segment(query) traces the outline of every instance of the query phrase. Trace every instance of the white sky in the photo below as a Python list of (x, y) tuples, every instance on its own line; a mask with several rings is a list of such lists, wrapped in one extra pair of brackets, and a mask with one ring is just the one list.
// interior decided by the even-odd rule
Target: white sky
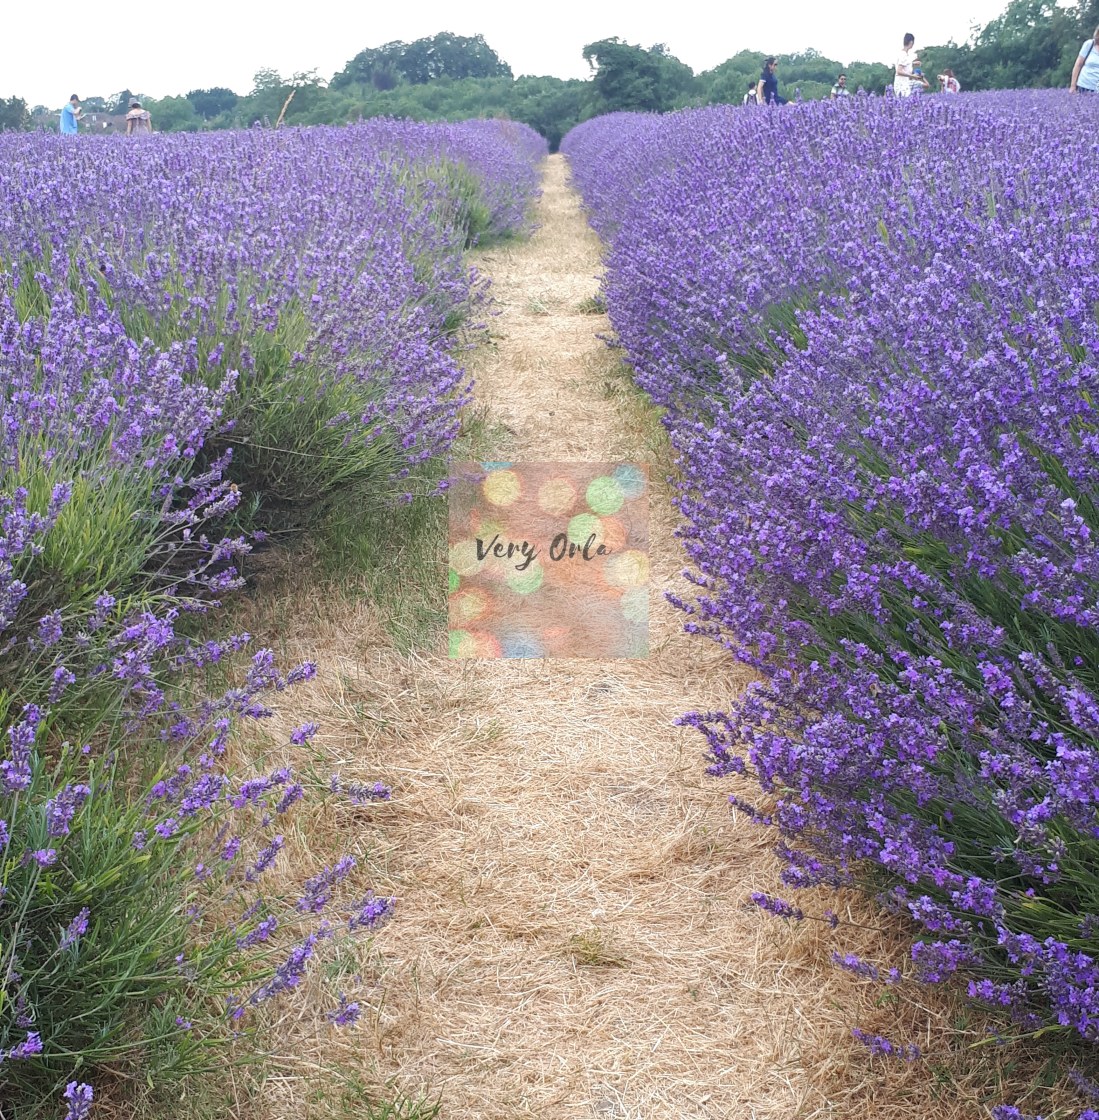
[(155, 97), (222, 85), (242, 94), (251, 91), (254, 72), (267, 66), (287, 75), (316, 68), (326, 80), (359, 50), (394, 40), (409, 41), (445, 30), (465, 36), (480, 33), (515, 73), (585, 78), (590, 74), (580, 54), (584, 44), (614, 35), (645, 47), (661, 42), (698, 73), (745, 49), (779, 54), (813, 47), (840, 61), (894, 61), (906, 30), (915, 34), (918, 46), (967, 39), (972, 23), (984, 23), (1001, 12), (1008, 0), (923, 0), (919, 5), (884, 3), (879, 0), (784, 0), (780, 3), (679, 0), (561, 0), (547, 4), (518, 0), (465, 0), (459, 4), (430, 0), (374, 3), (316, 0), (288, 4), (283, 0), (181, 0), (158, 4), (48, 7), (16, 2), (4, 13), (0, 45), (0, 96), (21, 96), (31, 103), (58, 109), (71, 93), (105, 96), (126, 88)]

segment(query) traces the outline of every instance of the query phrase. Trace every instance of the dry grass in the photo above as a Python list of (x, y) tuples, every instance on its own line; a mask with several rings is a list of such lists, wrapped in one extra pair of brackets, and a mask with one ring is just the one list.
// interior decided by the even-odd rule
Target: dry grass
[[(399, 916), (348, 969), (361, 975), (371, 1010), (357, 1030), (341, 1033), (304, 1018), (280, 1025), (277, 1074), (256, 1091), (254, 1105), (232, 1113), (274, 1119), (365, 1114), (329, 1087), (333, 1060), (362, 1085), (442, 1099), (442, 1117), (457, 1120), (609, 1118), (969, 1120), (1024, 1087), (1039, 1065), (1013, 1050), (965, 1052), (984, 1028), (972, 1015), (935, 992), (885, 992), (831, 966), (829, 951), (856, 952), (885, 965), (899, 963), (904, 940), (856, 897), (816, 899), (854, 922), (833, 932), (822, 922), (788, 926), (745, 904), (751, 890), (779, 890), (768, 837), (724, 805), (731, 787), (704, 778), (698, 734), (673, 725), (685, 709), (722, 707), (746, 681), (746, 673), (713, 644), (688, 638), (660, 592), (681, 582), (668, 491), (657, 484), (652, 505), (652, 654), (646, 661), (450, 661), (434, 653), (396, 654), (376, 610), (349, 585), (319, 590), (307, 566), (290, 564), (245, 620), (252, 633), (277, 639), (285, 655), (318, 659), (319, 679), (294, 697), (294, 721), (317, 719), (322, 765), (348, 779), (392, 781), (395, 801), (366, 810), (334, 809), (303, 823), (295, 851), (326, 862), (348, 847), (365, 854), (373, 873), (361, 883), (400, 896)], [(599, 246), (566, 185), (562, 157), (551, 158), (535, 238), (485, 252), (477, 262), (494, 277), (500, 339), (475, 358), (478, 400), (506, 429), (504, 453), (527, 459), (653, 458), (659, 428), (621, 379), (618, 357), (594, 337), (610, 325), (592, 310), (598, 288)], [(924, 1046), (928, 1060), (912, 1065), (868, 1058), (849, 1033), (854, 1025)]]

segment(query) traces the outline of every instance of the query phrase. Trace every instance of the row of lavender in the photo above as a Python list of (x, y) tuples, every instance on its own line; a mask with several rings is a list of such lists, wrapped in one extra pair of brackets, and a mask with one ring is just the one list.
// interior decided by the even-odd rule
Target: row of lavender
[[(273, 892), (270, 873), (308, 793), (360, 806), (387, 795), (384, 786), (351, 786), (308, 771), (310, 725), (299, 728), (264, 773), (232, 773), (224, 758), (234, 727), (269, 714), (266, 697), (312, 675), (311, 664), (283, 671), (265, 649), (242, 661), (249, 635), (227, 633), (210, 612), (240, 582), (236, 567), (263, 527), (309, 526), (325, 502), (351, 488), (400, 497), (452, 443), (466, 389), (458, 352), (475, 336), (485, 285), (462, 256), (472, 239), (522, 229), (546, 143), (523, 126), (481, 121), (441, 126), (379, 121), (347, 128), (122, 139), (0, 135), (0, 305), (0, 508), (0, 711), (6, 748), (0, 752), (0, 1097), (23, 1115), (56, 1114), (55, 1093), (63, 1089), (70, 1116), (86, 1115), (96, 1072), (108, 1068), (159, 1085), (223, 1061), (222, 1046), (257, 1028), (265, 1002), (297, 986), (312, 960), (388, 915), (393, 902), (372, 896), (351, 854), (307, 879), (294, 897)], [(336, 1024), (354, 1021), (358, 1005), (346, 994), (327, 1011)], [(340, 890), (345, 917), (328, 916)]]
[[(960, 974), (973, 998), (1006, 1009), (1025, 1028), (1099, 1040), (1099, 288), (1099, 105), (1064, 93), (1015, 93), (921, 100), (857, 99), (750, 115), (722, 107), (662, 117), (619, 115), (582, 124), (561, 145), (609, 251), (606, 295), (612, 321), (641, 384), (661, 406), (682, 467), (682, 534), (698, 591), (681, 603), (689, 630), (715, 638), (760, 673), (759, 682), (726, 710), (686, 717), (707, 737), (714, 775), (752, 772), (772, 799), (767, 810), (737, 804), (777, 830), (789, 886), (862, 884), (918, 925), (910, 975), (929, 982)], [(800, 918), (796, 905), (761, 896), (765, 907)]]

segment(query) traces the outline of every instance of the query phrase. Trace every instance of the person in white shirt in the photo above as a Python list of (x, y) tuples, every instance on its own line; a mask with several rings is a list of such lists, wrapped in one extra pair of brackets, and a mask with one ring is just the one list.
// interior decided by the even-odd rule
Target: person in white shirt
[(1099, 28), (1097, 28), (1092, 40), (1085, 41), (1081, 47), (1073, 69), (1070, 81), (1070, 90), (1075, 93), (1080, 92), (1094, 93), (1099, 92)]
[(915, 73), (919, 66), (919, 61), (916, 55), (914, 34), (908, 33), (904, 37), (902, 50), (895, 64), (895, 74), (893, 86), (894, 95), (900, 97), (907, 97), (911, 94), (920, 82)]
[(960, 92), (960, 83), (956, 78), (952, 69), (946, 69), (942, 74), (938, 75), (938, 80), (940, 84), (940, 91), (949, 94), (956, 94)]

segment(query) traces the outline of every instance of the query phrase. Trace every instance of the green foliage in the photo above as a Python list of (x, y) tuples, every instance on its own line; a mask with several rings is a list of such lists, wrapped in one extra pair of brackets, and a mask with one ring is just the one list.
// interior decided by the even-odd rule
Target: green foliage
[(197, 131), (202, 128), (203, 122), (196, 112), (189, 98), (171, 96), (158, 100), (147, 100), (142, 103), (144, 108), (149, 111), (154, 129), (167, 132), (184, 131)]
[(377, 48), (368, 48), (358, 53), (332, 80), (332, 88), (338, 90), (356, 86), (384, 90), (394, 88), (399, 81), (421, 84), (445, 78), (451, 79), (512, 77), (512, 70), (487, 43), (483, 35), (468, 37), (442, 32), (434, 36), (422, 38), (410, 43), (394, 41)]
[[(292, 92), (284, 120), (287, 125), (338, 124), (381, 115), (421, 120), (497, 117), (524, 122), (543, 134), (555, 151), (563, 135), (585, 119), (614, 110), (667, 111), (690, 105), (740, 104), (746, 91), (758, 83), (765, 53), (746, 49), (697, 77), (660, 43), (646, 49), (614, 37), (587, 44), (582, 53), (594, 72), (587, 82), (542, 76), (512, 77), (512, 70), (480, 36), (462, 36), (444, 32), (410, 42), (395, 41), (360, 51), (327, 83), (314, 71), (296, 73), (286, 79), (269, 67), (256, 73), (252, 91), (244, 98), (223, 87), (191, 91), (185, 96), (146, 102), (158, 131), (251, 126), (256, 121), (274, 124)], [(931, 75), (952, 68), (966, 90), (1067, 84), (1079, 45), (1099, 25), (1099, 0), (1011, 0), (1005, 12), (964, 43), (919, 48), (925, 71)], [(846, 72), (848, 89), (880, 94), (893, 82), (892, 66), (855, 61), (846, 66), (812, 49), (778, 56), (780, 90), (789, 100), (827, 98), (838, 75)], [(132, 95), (127, 89), (108, 98), (86, 98), (87, 111), (124, 112)], [(8, 119), (22, 101), (0, 102), (0, 128), (27, 127)]]
[(491, 212), (486, 202), (479, 177), (463, 164), (444, 158), (440, 158), (429, 164), (413, 168), (410, 173), (413, 182), (420, 185), (422, 200), (441, 221), (459, 231), (467, 248), (482, 242), (491, 229)]
[(685, 105), (697, 91), (697, 83), (691, 69), (671, 55), (663, 44), (657, 44), (647, 50), (624, 42), (616, 37), (588, 44), (583, 49), (583, 57), (593, 69), (592, 85), (596, 103), (595, 113), (604, 113), (623, 110), (648, 111), (665, 111)]
[[(792, 101), (798, 89), (803, 100), (827, 98), (840, 72), (846, 74), (848, 89), (854, 94), (860, 87), (868, 92), (881, 93), (893, 80), (892, 68), (886, 65), (855, 62), (846, 67), (812, 49), (801, 52), (776, 56), (781, 94)], [(742, 51), (717, 67), (700, 75), (699, 80), (706, 92), (704, 98), (706, 103), (740, 104), (749, 86), (754, 89), (760, 78), (765, 55), (751, 51)]]
[(1099, 22), (1099, 0), (1079, 0), (1066, 6), (1054, 0), (1011, 0), (1003, 14), (989, 23), (965, 45), (950, 43), (942, 47), (932, 47), (921, 53), (927, 73), (930, 64), (936, 68), (951, 67), (967, 89), (1038, 88), (1067, 85), (1081, 42), (1092, 36)]
[(228, 112), (235, 108), (239, 100), (238, 95), (231, 90), (224, 87), (213, 87), (208, 89), (197, 89), (189, 91), (186, 96), (195, 114), (204, 120), (211, 120), (220, 114)]
[(128, 88), (111, 95), (105, 99), (96, 99), (101, 101), (106, 100), (105, 111), (110, 114), (125, 114), (128, 110), (135, 96)]
[(30, 127), (30, 117), (26, 102), (20, 98), (13, 96), (7, 99), (0, 98), (0, 131), (22, 131)]
[[(178, 832), (137, 850), (133, 835), (149, 823), (143, 802), (126, 794), (139, 758), (128, 757), (125, 766), (105, 750), (85, 765), (78, 749), (65, 743), (55, 763), (41, 750), (35, 755), (33, 783), (14, 804), (9, 828), (33, 848), (58, 850), (58, 859), (46, 869), (36, 863), (0, 862), (0, 878), (6, 890), (5, 942), (0, 947), (0, 971), (19, 970), (18, 996), (37, 1012), (34, 1027), (50, 1044), (38, 1061), (5, 1063), (5, 1097), (14, 1105), (29, 1108), (51, 1098), (73, 1073), (75, 1057), (88, 1069), (139, 1063), (149, 1078), (162, 1084), (214, 1066), (213, 1050), (227, 1039), (224, 1016), (218, 1016), (223, 972), (236, 947), (233, 935), (202, 947), (200, 968), (182, 985), (175, 957), (192, 949), (193, 936), (178, 882), (181, 848), (196, 843), (202, 828), (197, 817), (182, 821)], [(77, 779), (91, 790), (62, 842), (49, 836), (42, 807), (49, 793)], [(61, 947), (61, 933), (84, 907), (91, 912), (88, 931), (70, 947)], [(206, 1013), (198, 1031), (182, 1033), (176, 1024), (176, 1015), (195, 1021), (196, 1006)], [(13, 1031), (9, 1039), (0, 1036), (0, 1049), (15, 1044), (26, 1032)], [(0, 705), (13, 708), (13, 697), (0, 693)]]

